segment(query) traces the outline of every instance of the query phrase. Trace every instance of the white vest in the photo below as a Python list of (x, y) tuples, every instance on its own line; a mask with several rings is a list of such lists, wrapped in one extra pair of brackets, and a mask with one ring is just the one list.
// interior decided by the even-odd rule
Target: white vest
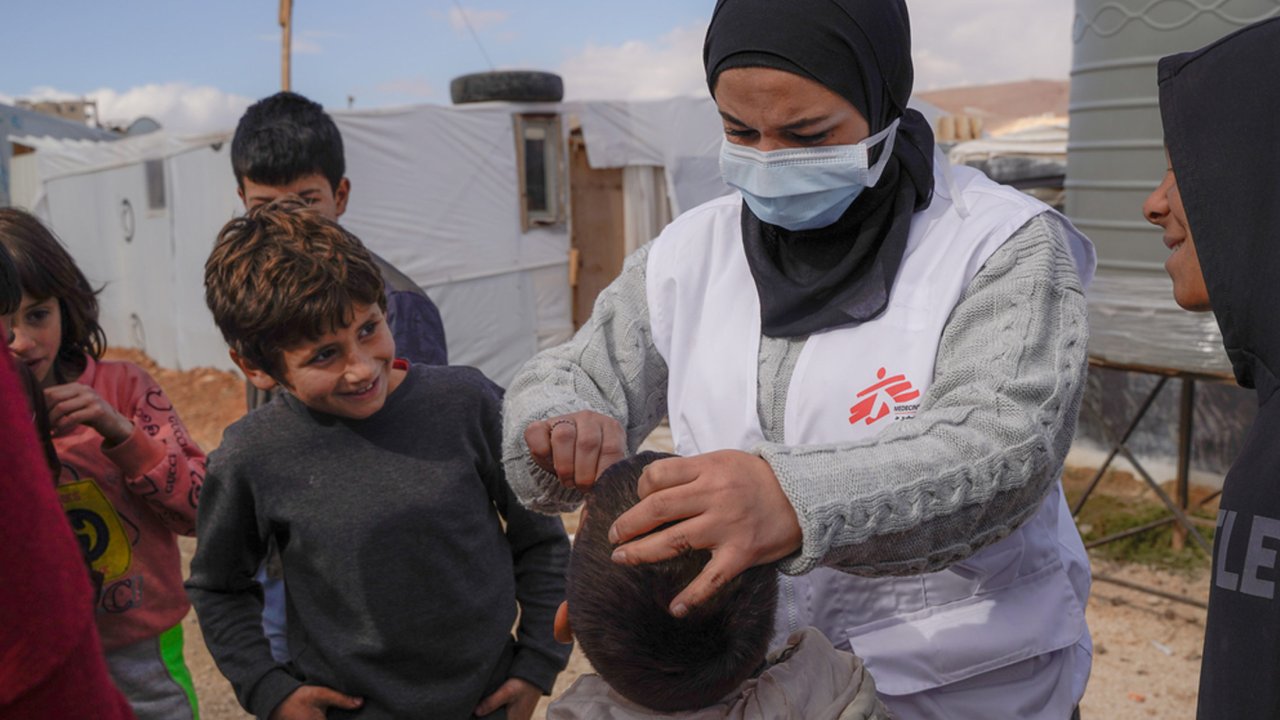
[[(1009, 536), (945, 571), (900, 578), (863, 578), (824, 568), (782, 582), (778, 629), (781, 636), (806, 625), (818, 626), (837, 647), (851, 648), (865, 659), (881, 694), (893, 696), (923, 692), (1049, 652), (1089, 642), (1083, 611), (1089, 584), (1088, 559), (1059, 488), (1054, 489), (1034, 517)], [(1022, 193), (997, 185), (976, 171), (937, 163), (933, 204), (913, 218), (906, 251), (886, 311), (873, 322), (811, 335), (801, 352), (790, 381), (785, 412), (785, 443), (792, 446), (872, 440), (889, 423), (912, 419), (932, 380), (940, 337), (954, 307), (983, 264), (1019, 227), (1050, 208)], [(740, 226), (741, 197), (735, 194), (708, 203), (681, 216), (653, 243), (647, 265), (647, 291), (654, 344), (669, 366), (668, 411), (677, 453), (692, 455), (723, 449), (752, 450), (765, 442), (757, 411), (758, 356), (761, 337), (760, 302), (742, 245)], [(1095, 260), (1090, 242), (1072, 228), (1069, 232), (1081, 279), (1088, 284)], [(1077, 680), (1081, 693), (1088, 668)]]

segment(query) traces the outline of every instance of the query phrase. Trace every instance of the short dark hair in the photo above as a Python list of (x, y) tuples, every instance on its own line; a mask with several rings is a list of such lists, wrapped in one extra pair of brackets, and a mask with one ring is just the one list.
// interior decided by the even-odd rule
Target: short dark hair
[(22, 292), (16, 268), (10, 255), (4, 244), (0, 242), (0, 315), (8, 315), (17, 311), (20, 305)]
[(614, 464), (602, 474), (586, 498), (586, 518), (575, 537), (568, 573), (568, 604), (571, 629), (594, 669), (614, 690), (632, 702), (663, 713), (706, 708), (721, 699), (762, 668), (773, 631), (777, 597), (777, 570), (773, 564), (753, 567), (725, 584), (714, 596), (682, 618), (673, 617), (667, 608), (676, 595), (703, 569), (711, 554), (705, 550), (691, 551), (667, 561), (635, 566), (618, 565), (610, 559), (614, 548), (606, 534), (617, 517), (638, 502), (637, 485), (642, 469), (654, 461), (673, 456), (657, 453), (644, 453)]
[(243, 189), (245, 178), (262, 185), (277, 187), (287, 185), (305, 176), (319, 174), (325, 177), (335, 193), (345, 173), (343, 140), (337, 126), (321, 105), (293, 92), (283, 91), (262, 99), (249, 107), (239, 121), (231, 145), (231, 161), (238, 187)]
[(283, 383), (282, 351), (303, 341), (315, 339), (351, 322), (355, 304), (386, 306), (383, 279), (368, 250), (356, 236), (311, 209), (296, 196), (287, 195), (228, 222), (220, 232), (205, 266), (205, 300), (228, 345), (246, 360)]
[(60, 346), (54, 367), (62, 376), (77, 377), (86, 367), (85, 355), (100, 359), (108, 343), (99, 322), (98, 290), (94, 290), (67, 250), (41, 221), (27, 212), (14, 208), (0, 208), (0, 242), (9, 251), (21, 290), (37, 301), (57, 298), (61, 317), (62, 334)]

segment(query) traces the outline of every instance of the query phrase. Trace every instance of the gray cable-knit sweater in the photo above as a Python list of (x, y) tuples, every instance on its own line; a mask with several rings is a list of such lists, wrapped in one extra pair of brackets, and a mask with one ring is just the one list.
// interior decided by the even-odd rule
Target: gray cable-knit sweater
[[(1028, 222), (988, 260), (954, 309), (942, 335), (933, 380), (914, 419), (893, 424), (871, 440), (834, 445), (788, 446), (782, 443), (784, 411), (791, 373), (807, 338), (760, 338), (758, 414), (767, 442), (753, 450), (770, 464), (797, 514), (803, 533), (802, 549), (782, 562), (782, 571), (798, 575), (822, 564), (866, 576), (909, 574), (939, 570), (1004, 537), (1035, 513), (1058, 478), (1075, 429), (1087, 368), (1087, 305), (1061, 220), (1044, 213)], [(529, 422), (588, 408), (616, 418), (626, 430), (631, 452), (665, 416), (667, 368), (651, 339), (645, 279), (649, 245), (629, 256), (621, 276), (599, 296), (590, 320), (569, 343), (540, 353), (515, 378), (505, 397), (503, 455), (509, 481), (524, 503), (546, 512), (572, 510), (582, 498), (531, 462), (522, 435)]]
[[(523, 509), (505, 482), (500, 461), (500, 391), (474, 368), (414, 365), (378, 413), (359, 421), (315, 413), (287, 394), (234, 423), (210, 459), (198, 516), (199, 541), (186, 587), (196, 609), (206, 644), (243, 706), (262, 719), (304, 681), (365, 698), (360, 711), (329, 717), (469, 719), (479, 700), (511, 676), (525, 679), (549, 693), (571, 650), (552, 638), (553, 617), (563, 595), (569, 545), (560, 520)], [(266, 551), (268, 537), (278, 541), (287, 585), (288, 640), (293, 662), (286, 668), (273, 661), (261, 624), (262, 596), (254, 575)], [(518, 613), (517, 639), (511, 636)]]

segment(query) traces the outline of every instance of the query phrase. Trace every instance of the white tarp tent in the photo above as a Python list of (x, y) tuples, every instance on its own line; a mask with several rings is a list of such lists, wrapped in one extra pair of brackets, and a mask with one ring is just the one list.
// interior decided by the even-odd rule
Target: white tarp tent
[(424, 288), (439, 307), (444, 320), (451, 364), (475, 365), (500, 384), (507, 385), (521, 365), (539, 349), (562, 342), (572, 335), (571, 294), (568, 282), (569, 231), (567, 223), (521, 230), (520, 214), (521, 193), (512, 114), (558, 113), (558, 106), (488, 103), (461, 107), (417, 106), (382, 111), (340, 112), (333, 115), (343, 135), (353, 197), (342, 223)]
[[(571, 335), (567, 224), (521, 230), (513, 112), (556, 112), (559, 108), (489, 104), (456, 109), (426, 106), (384, 111), (335, 113), (344, 141), (353, 194), (343, 223), (371, 247), (425, 288), (442, 311), (452, 363), (475, 365), (501, 385), (509, 382), (520, 365), (539, 348), (562, 341)], [(161, 132), (104, 145), (39, 141), (36, 153), (19, 158), (40, 189), (24, 202), (51, 224), (93, 282), (106, 286), (101, 296), (103, 326), (113, 344), (143, 348), (161, 365), (183, 369), (198, 366), (230, 367), (225, 347), (203, 302), (203, 265), (218, 229), (240, 210), (225, 136), (177, 140)]]
[(679, 97), (664, 100), (579, 102), (567, 107), (579, 116), (590, 165), (594, 168), (616, 168), (642, 166), (665, 167), (667, 190), (673, 216), (729, 192), (721, 177), (719, 166), (719, 152), (724, 135), (722, 122), (710, 97)]
[(185, 369), (197, 366), (231, 367), (226, 348), (203, 301), (203, 265), (218, 229), (240, 210), (224, 135), (179, 140), (159, 132), (109, 143), (22, 139), (38, 151), (14, 159), (22, 174), (36, 180), (37, 191), (17, 201), (45, 219), (66, 244), (91, 283), (104, 289), (99, 297), (101, 322), (111, 344), (142, 348), (161, 365)]
[(10, 197), (11, 185), (11, 163), (13, 151), (12, 141), (19, 137), (34, 137), (60, 139), (87, 139), (99, 141), (116, 140), (119, 136), (109, 131), (87, 125), (83, 122), (78, 122), (11, 105), (0, 103), (0, 208), (13, 203)]

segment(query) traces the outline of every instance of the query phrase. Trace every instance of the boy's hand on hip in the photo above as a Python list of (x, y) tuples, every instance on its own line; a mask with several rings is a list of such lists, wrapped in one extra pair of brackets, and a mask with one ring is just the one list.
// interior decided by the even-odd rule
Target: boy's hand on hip
[(70, 383), (46, 388), (44, 394), (49, 413), (49, 423), (55, 433), (65, 432), (80, 424), (91, 427), (102, 436), (108, 446), (118, 445), (128, 439), (134, 430), (134, 425), (90, 387), (79, 383)]
[[(749, 568), (782, 559), (800, 549), (803, 538), (797, 515), (768, 462), (755, 455), (735, 450), (725, 450), (690, 457), (661, 459), (645, 467), (637, 486), (641, 501), (617, 518), (608, 537), (616, 546), (614, 561), (628, 566), (670, 559), (692, 549), (710, 549), (711, 557), (700, 574), (672, 600), (669, 611), (681, 618), (693, 607), (702, 604), (733, 578)], [(644, 535), (668, 523), (674, 524), (650, 535)]]
[(503, 706), (507, 706), (507, 720), (529, 720), (542, 694), (540, 689), (523, 679), (511, 677), (493, 693), (481, 701), (474, 712), (477, 717), (483, 717), (496, 711)]
[(626, 451), (626, 436), (621, 424), (615, 419), (593, 411), (581, 411), (530, 423), (525, 430), (524, 437), (533, 461), (543, 470), (555, 474), (563, 486), (585, 490), (590, 488), (607, 467), (624, 458)]
[(333, 707), (348, 710), (358, 709), (363, 703), (363, 699), (343, 694), (326, 687), (305, 685), (300, 687), (285, 698), (270, 714), (269, 720), (325, 720), (328, 708)]

